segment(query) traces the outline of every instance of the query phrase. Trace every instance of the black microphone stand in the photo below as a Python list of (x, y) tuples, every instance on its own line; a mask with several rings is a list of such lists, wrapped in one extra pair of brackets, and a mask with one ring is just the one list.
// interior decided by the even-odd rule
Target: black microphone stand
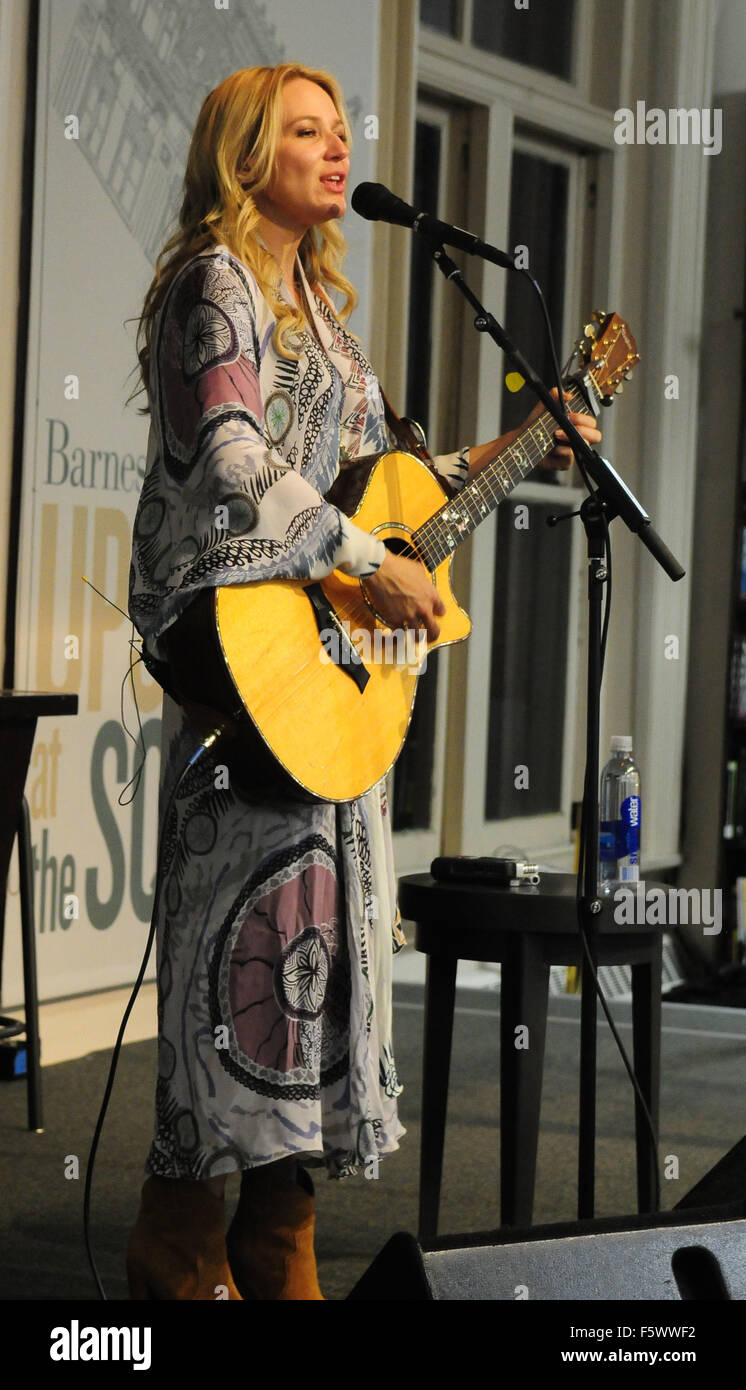
[[(674, 582), (686, 573), (651, 526), (649, 517), (608, 461), (592, 450), (566, 416), (563, 402), (555, 398), (500, 325), (465, 282), (460, 271), (439, 242), (427, 236), (425, 229), (421, 233), (435, 262), (447, 280), (454, 282), (476, 313), (475, 328), (490, 336), (565, 432), (590, 493), (579, 510), (587, 536), (589, 625), (588, 636), (586, 751), (584, 818), (585, 851), (582, 882), (578, 882), (579, 924), (587, 948), (583, 955), (581, 982), (581, 1008), (578, 1213), (580, 1219), (594, 1215), (597, 1014), (595, 985), (597, 949), (596, 928), (604, 905), (598, 895), (599, 846), (599, 757), (603, 586), (606, 580), (605, 549), (608, 522), (618, 515), (639, 538)], [(590, 489), (589, 477), (596, 486)]]

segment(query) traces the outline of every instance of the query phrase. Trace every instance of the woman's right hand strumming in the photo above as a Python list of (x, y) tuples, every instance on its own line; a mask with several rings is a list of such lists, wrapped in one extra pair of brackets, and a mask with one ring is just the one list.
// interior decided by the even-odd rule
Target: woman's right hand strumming
[(429, 640), (434, 640), (441, 631), (435, 617), (445, 615), (446, 608), (421, 561), (405, 557), (387, 549), (386, 557), (377, 571), (362, 581), (363, 592), (377, 613), (394, 629), (402, 628), (425, 629)]

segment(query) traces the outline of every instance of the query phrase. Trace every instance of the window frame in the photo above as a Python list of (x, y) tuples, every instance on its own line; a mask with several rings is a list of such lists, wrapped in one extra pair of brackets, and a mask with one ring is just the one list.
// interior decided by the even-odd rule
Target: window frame
[[(473, 543), (473, 591), (481, 597), (475, 608), (480, 626), (489, 637), (482, 641), (471, 641), (467, 661), (467, 690), (473, 692), (465, 732), (464, 783), (460, 840), (472, 853), (489, 854), (501, 845), (512, 844), (543, 858), (566, 853), (570, 838), (570, 819), (576, 748), (574, 695), (578, 672), (578, 610), (582, 564), (578, 537), (574, 534), (570, 557), (568, 603), (568, 651), (562, 743), (563, 773), (559, 811), (536, 816), (488, 820), (485, 813), (485, 760), (488, 743), (488, 715), (493, 613), (494, 570), (497, 562), (497, 519), (493, 516), (475, 535)], [(564, 298), (561, 335), (557, 348), (561, 363), (566, 356), (566, 346), (579, 335), (582, 325), (574, 321), (581, 280), (580, 257), (575, 249), (580, 239), (582, 211), (580, 193), (584, 183), (581, 166), (582, 155), (528, 132), (514, 123), (510, 148), (510, 165), (516, 150), (565, 165), (568, 171), (567, 222), (565, 242)], [(514, 503), (558, 501), (579, 507), (585, 491), (560, 477), (559, 485), (534, 480), (521, 484), (510, 495)], [(525, 414), (533, 408), (534, 398), (527, 392)], [(509, 196), (505, 198), (506, 220), (509, 216)]]
[(586, 100), (590, 90), (593, 45), (593, 0), (576, 0), (571, 67), (571, 77), (566, 80), (544, 70), (494, 54), (473, 44), (471, 40), (473, 12), (473, 0), (461, 0), (457, 36), (448, 35), (419, 20), (419, 2), (415, 0), (419, 48), (458, 57), (462, 62), (468, 62), (470, 67), (520, 85), (535, 82), (537, 78), (548, 84), (547, 92), (554, 88), (553, 95), (564, 101), (569, 91)]
[[(419, 23), (417, 0), (389, 0), (392, 10), (382, 46), (382, 94), (397, 101), (397, 129), (401, 132), (403, 111), (410, 110), (411, 134), (396, 145), (382, 142), (377, 175), (411, 200), (415, 106), (418, 98), (469, 108), (473, 124), (472, 161), (484, 169), (481, 190), (472, 179), (462, 221), (495, 245), (507, 247), (508, 223), (505, 191), (510, 185), (513, 143), (539, 143), (539, 153), (575, 157), (576, 152), (597, 160), (595, 231), (586, 248), (594, 270), (582, 274), (583, 294), (591, 297), (587, 312), (613, 299), (618, 276), (614, 258), (621, 245), (621, 230), (615, 226), (614, 212), (623, 202), (624, 172), (613, 137), (613, 113), (589, 99), (593, 27), (590, 3), (580, 0), (574, 85), (545, 73), (478, 51), (463, 40), (445, 36)], [(467, 735), (480, 715), (480, 693), (474, 671), (474, 638), (450, 651), (445, 775), (448, 797), (443, 806), (441, 853), (480, 852), (472, 837), (476, 809), (483, 814), (483, 787), (467, 769)], [(584, 642), (585, 624), (576, 604), (570, 603), (573, 649), (568, 655), (568, 691), (565, 720), (575, 719), (571, 753), (564, 760), (563, 808), (552, 824), (539, 825), (530, 843), (539, 841), (554, 865), (572, 868), (568, 780), (573, 774), (573, 756), (579, 756), (583, 712), (569, 685), (579, 662), (575, 649)], [(396, 301), (408, 290), (408, 272), (396, 263), (399, 230), (379, 226), (374, 233), (375, 268), (385, 290), (375, 332), (384, 359), (401, 372), (402, 317)], [(494, 400), (496, 360), (494, 344), (480, 334), (468, 372), (462, 370), (461, 395), (463, 440), (484, 441), (496, 435)], [(454, 559), (455, 589), (459, 602), (482, 626), (485, 585), (491, 593), (497, 518), (489, 519)], [(469, 283), (499, 318), (505, 311), (504, 275), (497, 267), (468, 258)], [(572, 245), (573, 218), (585, 212), (586, 180), (578, 177), (568, 199), (568, 256)], [(477, 834), (483, 848), (494, 850), (496, 838), (511, 831), (511, 822), (483, 822)], [(564, 341), (557, 346), (564, 357), (577, 279), (566, 284)], [(402, 856), (400, 835), (394, 837), (397, 861), (405, 871), (414, 865)], [(583, 577), (583, 562), (573, 548), (571, 575)], [(629, 47), (628, 0), (624, 0), (624, 53)], [(462, 9), (462, 36), (470, 15)], [(604, 419), (606, 441), (614, 434)], [(582, 326), (572, 323), (572, 341)], [(483, 769), (485, 740), (478, 756)], [(528, 819), (519, 825), (524, 840)]]
[[(417, 0), (382, 0), (380, 33), (380, 109), (390, 112), (377, 152), (377, 177), (411, 200), (411, 129), (416, 84), (483, 110), (486, 147), (479, 150), (489, 188), (506, 153), (496, 136), (501, 105), (509, 123), (522, 122), (577, 146), (596, 160), (595, 254), (583, 288), (594, 308), (613, 308), (626, 315), (645, 359), (625, 411), (604, 414), (604, 453), (617, 462), (632, 486), (645, 484), (642, 499), (665, 541), (687, 566), (692, 544), (692, 506), (697, 464), (695, 441), (699, 368), (689, 346), (700, 338), (708, 160), (693, 160), (686, 146), (628, 152), (614, 141), (614, 112), (635, 96), (635, 71), (655, 53), (659, 104), (705, 106), (711, 102), (716, 9), (681, 0), (651, 10), (624, 0), (607, 13), (592, 0), (582, 0), (576, 87), (474, 51), (419, 24)], [(626, 610), (617, 607), (601, 709), (602, 739), (622, 721), (635, 729), (647, 781), (648, 835), (646, 858), (649, 869), (679, 862), (683, 726), (688, 664), (689, 590), (685, 584), (673, 586), (622, 528), (615, 537), (616, 559), (627, 570)], [(403, 305), (408, 281), (398, 251), (398, 228), (374, 230), (374, 270), (379, 311), (372, 324), (377, 356), (389, 382), (401, 378)], [(443, 821), (444, 853), (460, 853), (460, 778), (468, 704), (465, 645), (452, 649), (447, 764), (450, 813)], [(471, 375), (473, 394), (468, 422), (471, 438), (489, 439), (491, 424), (485, 402), (495, 382), (483, 350)], [(659, 383), (677, 360), (686, 361), (689, 388), (677, 412), (661, 408)], [(476, 199), (467, 223), (499, 246), (503, 223), (488, 201), (486, 212)], [(685, 654), (675, 673), (661, 657), (662, 633), (677, 631)], [(499, 315), (502, 304), (498, 274), (488, 266), (482, 271), (481, 296)], [(465, 555), (459, 600), (470, 609), (470, 567)], [(648, 249), (642, 274), (630, 273), (640, 261), (640, 235)]]

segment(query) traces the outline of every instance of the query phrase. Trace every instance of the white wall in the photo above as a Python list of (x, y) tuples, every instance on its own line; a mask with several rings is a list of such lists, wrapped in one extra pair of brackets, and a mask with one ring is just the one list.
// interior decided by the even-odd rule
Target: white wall
[(8, 550), (13, 434), (18, 285), (18, 262), (20, 234), (22, 155), (26, 82), (26, 47), (28, 12), (28, 0), (0, 0), (0, 125), (3, 135), (0, 145), (0, 213), (3, 230), (0, 263), (0, 661), (4, 660), (4, 638), (7, 573), (5, 559)]

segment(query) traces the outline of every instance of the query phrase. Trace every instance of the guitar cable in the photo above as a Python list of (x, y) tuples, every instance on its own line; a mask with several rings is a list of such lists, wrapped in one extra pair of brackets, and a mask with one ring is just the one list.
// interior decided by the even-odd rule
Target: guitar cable
[[(95, 1160), (113, 1088), (118, 1061), (128, 1022), (144, 977), (155, 936), (161, 889), (161, 866), (160, 855), (156, 867), (156, 879), (151, 921), (142, 959), (135, 983), (123, 1015), (112, 1054), (104, 1094), (94, 1129), (86, 1167), (83, 1207), (84, 1242), (89, 1263), (100, 1299), (108, 1301), (97, 1267), (90, 1239), (90, 1201)], [(141, 651), (135, 661), (134, 654), (138, 651), (132, 626), (132, 634), (129, 640), (130, 662), (122, 682), (120, 701), (121, 727), (142, 751), (142, 758), (132, 777), (119, 794), (119, 805), (130, 804), (122, 798), (129, 788), (134, 787), (129, 801), (133, 801), (139, 790), (146, 754), (143, 731), (133, 673), (135, 666), (143, 659)], [(227, 724), (220, 724), (208, 733), (187, 760), (168, 797), (161, 824), (165, 830), (171, 815), (176, 797), (185, 776), (226, 732)], [(139, 741), (128, 727), (124, 715), (124, 689), (129, 679), (138, 723)], [(102, 598), (130, 621), (129, 615), (93, 585), (84, 575), (83, 580)]]
[[(136, 998), (142, 983), (155, 936), (162, 881), (160, 856), (156, 871), (156, 882), (150, 927), (139, 971), (122, 1019), (112, 1055), (106, 1086), (95, 1128), (87, 1163), (84, 1193), (84, 1236), (87, 1255), (100, 1298), (107, 1299), (97, 1268), (90, 1241), (90, 1200), (95, 1159), (113, 1087), (118, 1060), (126, 1029)], [(167, 802), (162, 823), (164, 830), (171, 815), (177, 793), (186, 774), (224, 734), (226, 726), (221, 724), (211, 731), (201, 742), (195, 751), (188, 759), (172, 789)]]

